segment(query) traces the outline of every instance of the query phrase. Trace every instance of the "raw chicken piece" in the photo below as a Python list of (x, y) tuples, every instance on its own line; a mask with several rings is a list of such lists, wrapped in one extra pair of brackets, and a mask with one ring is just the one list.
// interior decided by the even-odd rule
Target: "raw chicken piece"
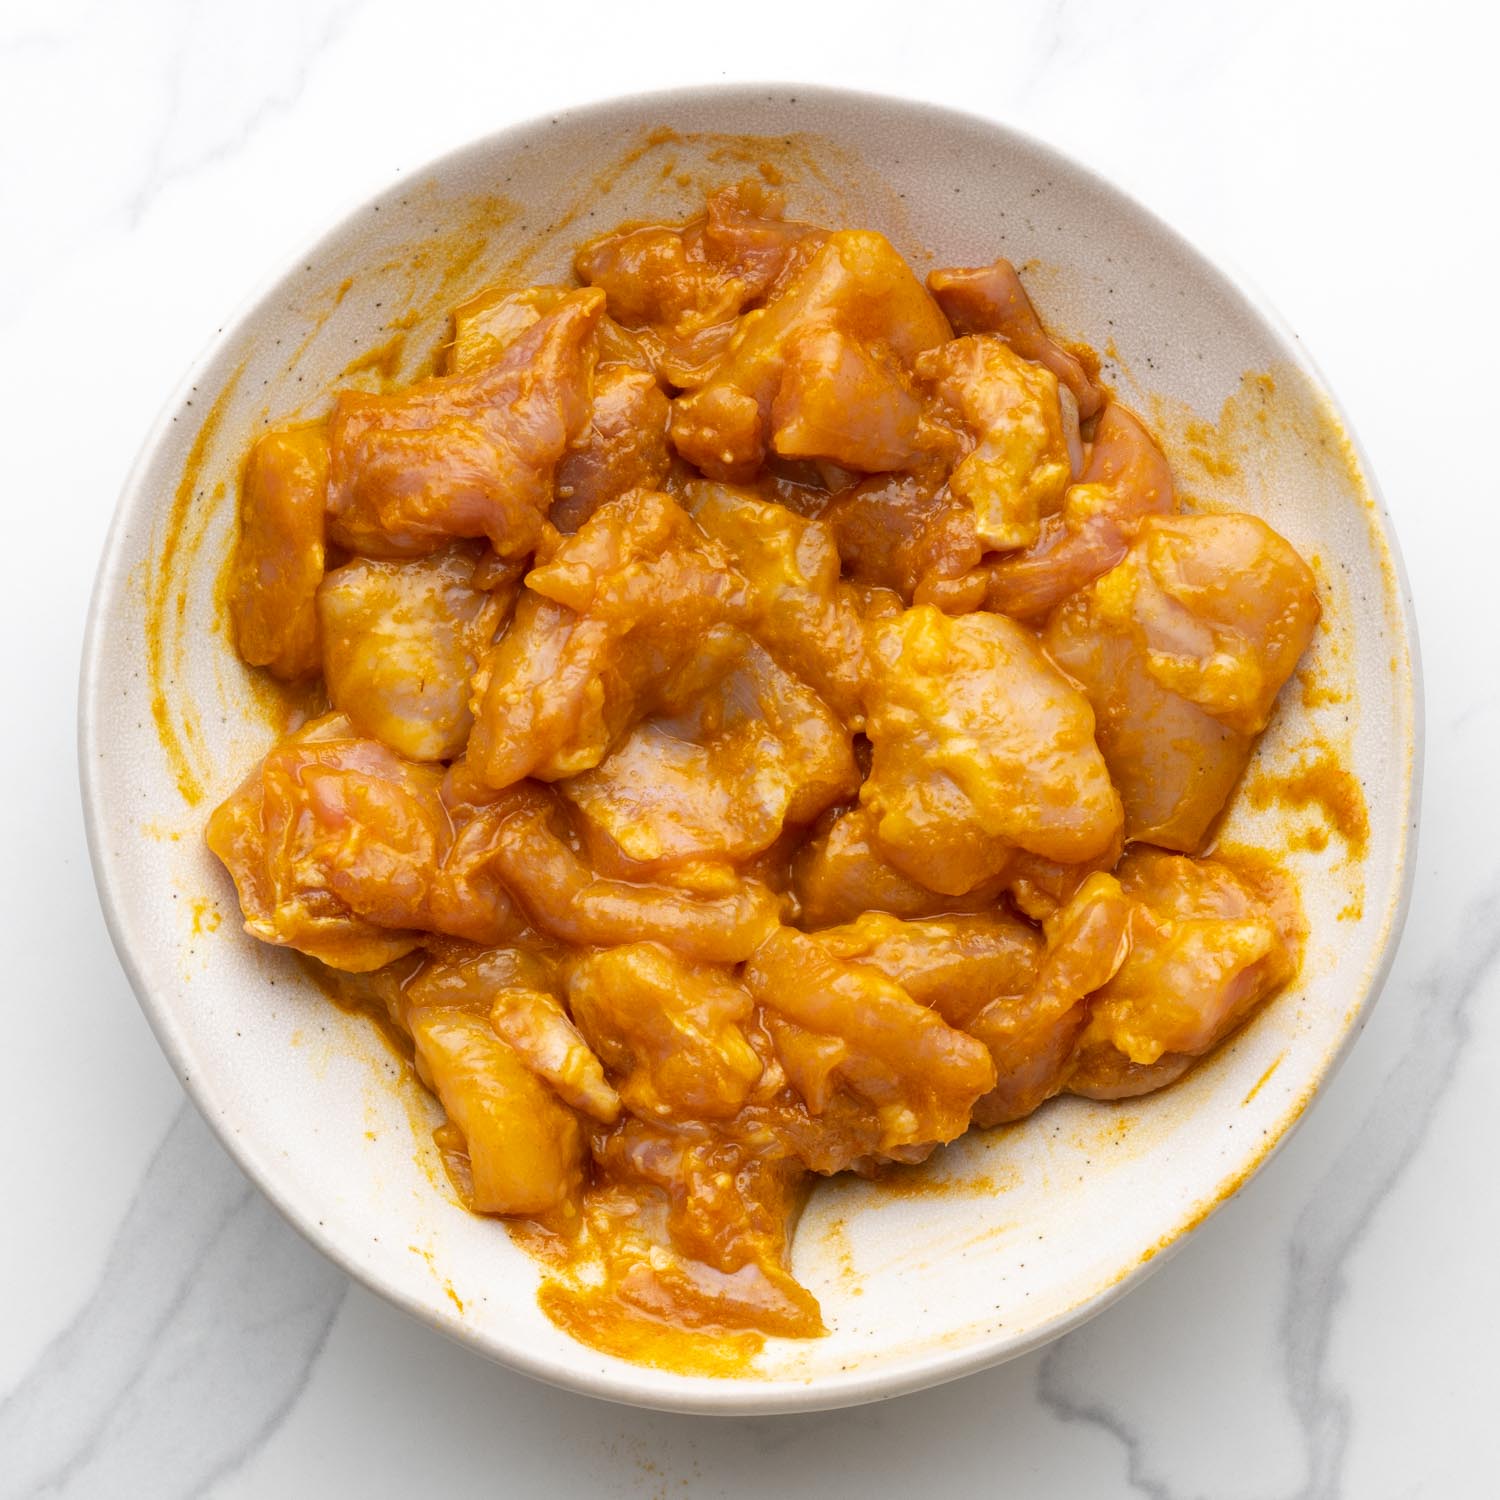
[(743, 1031), (754, 1009), (751, 997), (724, 966), (688, 962), (657, 943), (641, 942), (601, 951), (582, 958), (569, 972), (567, 994), (574, 1019), (606, 1067), (628, 1109), (639, 1116), (663, 1119), (725, 1119), (734, 1117), (762, 1075), (762, 1062)]
[(786, 371), (787, 354), (794, 341), (814, 326), (835, 326), (848, 337), (869, 346), (881, 344), (902, 362), (949, 339), (950, 330), (939, 309), (888, 241), (872, 231), (835, 231), (768, 306), (747, 316), (731, 344), (700, 386), (675, 400), (670, 433), (677, 451), (711, 478), (734, 482), (752, 478), (769, 448), (772, 409)]
[(660, 376), (679, 387), (696, 385), (733, 338), (741, 312), (768, 294), (791, 267), (823, 240), (822, 230), (783, 219), (783, 199), (757, 183), (747, 181), (709, 196), (705, 217), (685, 225), (649, 225), (615, 231), (585, 244), (576, 254), (575, 267), (581, 281), (606, 291), (610, 316), (638, 335)]
[(669, 865), (704, 859), (740, 863), (770, 847), (787, 824), (806, 825), (831, 804), (854, 795), (861, 781), (848, 730), (808, 688), (781, 668), (762, 648), (745, 636), (739, 659), (682, 713), (652, 716), (629, 730), (598, 767), (558, 784), (558, 789), (624, 857), (641, 865)]
[(565, 1103), (602, 1124), (611, 1124), (619, 1117), (621, 1102), (614, 1088), (606, 1081), (601, 1063), (583, 1039), (555, 995), (542, 989), (506, 988), (497, 992), (490, 1013), (491, 1028), (510, 1045), (530, 1070), (550, 1086)]
[(894, 359), (883, 357), (834, 326), (814, 325), (791, 337), (786, 347), (784, 368), (769, 415), (774, 452), (788, 458), (825, 459), (852, 471), (872, 473), (903, 469), (952, 436), (932, 427), (909, 377)]
[(638, 490), (606, 504), (529, 574), (510, 627), (486, 660), (476, 681), (478, 705), (468, 755), (474, 773), (497, 790), (531, 775), (552, 781), (596, 767), (621, 734), (640, 718), (680, 697), (676, 674), (687, 669), (713, 680), (713, 660), (733, 656), (735, 640), (713, 634), (715, 627), (746, 616), (748, 587), (723, 551), (666, 495)]
[(966, 1029), (988, 1047), (998, 1073), (996, 1087), (975, 1105), (974, 1123), (987, 1126), (1022, 1118), (1062, 1088), (1068, 1078), (1079, 1039), (1089, 1021), (1089, 997), (1118, 971), (1129, 949), (1132, 906), (1115, 877), (1097, 873), (1087, 879), (1070, 901), (1046, 922), (1046, 947), (1033, 980), (1020, 996), (997, 996), (968, 1021)]
[(947, 1024), (874, 966), (838, 959), (819, 939), (785, 927), (774, 930), (745, 967), (744, 984), (771, 1017), (785, 1025), (772, 1030), (779, 1060), (812, 1115), (818, 1115), (835, 1089), (846, 1089), (862, 1100), (874, 1116), (874, 1148), (883, 1155), (954, 1139), (966, 1129), (972, 1104), (994, 1085), (994, 1071), (983, 1045)]
[(1129, 853), (1118, 870), (1120, 890), (1131, 902), (1128, 952), (1114, 976), (1094, 993), (1068, 1085), (1070, 1091), (1101, 1099), (1143, 1093), (1170, 1081), (1242, 1023), (1257, 1006), (1288, 982), (1295, 972), (1301, 920), (1288, 892), (1263, 895), (1219, 861), (1187, 858), (1142, 848)]
[(1048, 654), (1082, 687), (1096, 711), (1098, 742), (1125, 804), (1125, 837), (1184, 851), (1199, 849), (1245, 765), (1278, 694), (1312, 636), (1320, 611), (1313, 575), (1289, 543), (1256, 518), (1240, 514), (1148, 518), (1123, 563), (1064, 604), (1042, 637)]
[(862, 723), (862, 683), (864, 671), (864, 634), (858, 597), (840, 578), (840, 559), (831, 531), (823, 522), (802, 517), (784, 506), (727, 486), (693, 483), (683, 497), (700, 528), (722, 545), (749, 587), (747, 628), (783, 668), (798, 676), (855, 729)]
[(571, 293), (505, 348), (495, 361), (466, 373), (432, 377), (388, 396), (346, 391), (336, 402), (330, 423), (331, 469), (329, 537), (351, 551), (376, 558), (423, 555), (458, 537), (486, 537), (501, 558), (521, 557), (537, 544), (551, 500), (554, 469), (587, 421), (603, 296), (587, 289)]
[(1047, 334), (1012, 264), (1003, 258), (986, 267), (941, 269), (930, 272), (926, 283), (957, 334), (992, 333), (1001, 334), (1020, 357), (1045, 366), (1074, 395), (1080, 417), (1086, 420), (1103, 407), (1106, 397), (1078, 359)]
[(627, 880), (602, 876), (578, 854), (570, 842), (557, 798), (546, 789), (528, 783), (498, 795), (488, 812), (495, 820), (492, 861), (495, 869), (540, 928), (565, 942), (580, 946), (608, 946), (640, 940), (655, 940), (694, 960), (735, 963), (749, 956), (777, 920), (778, 901), (768, 889), (720, 867), (699, 872), (699, 886)]
[(326, 574), (317, 596), (324, 674), (330, 701), (360, 728), (410, 760), (449, 760), (462, 752), (470, 728), (469, 681), (504, 617), (505, 599), (474, 587), (473, 580), (481, 549), (475, 543), (459, 543), (425, 558), (402, 562), (355, 559)]
[(631, 1118), (594, 1145), (600, 1184), (587, 1195), (585, 1209), (591, 1242), (600, 1249), (606, 1294), (659, 1328), (661, 1321), (722, 1334), (724, 1330), (746, 1327), (782, 1335), (808, 1337), (825, 1331), (816, 1299), (792, 1277), (788, 1265), (791, 1230), (805, 1195), (805, 1170), (772, 1143), (769, 1150), (719, 1134), (711, 1127), (687, 1121), (675, 1129)]
[[(896, 591), (906, 605), (914, 602), (914, 593), (930, 564), (922, 549), (930, 524), (947, 503), (941, 498), (942, 474), (929, 466), (918, 472), (868, 478), (837, 494), (823, 513), (822, 521), (831, 528), (844, 570), (855, 583)], [(971, 544), (956, 572), (961, 574), (973, 568), (980, 558), (977, 546)], [(972, 512), (969, 512), (969, 537), (973, 539)]]
[(915, 918), (992, 905), (1003, 888), (1003, 879), (987, 881), (961, 896), (944, 895), (925, 887), (898, 870), (875, 844), (872, 813), (866, 806), (856, 805), (821, 820), (813, 836), (795, 856), (792, 866), (792, 886), (799, 902), (799, 923), (815, 929), (853, 921), (867, 911), (887, 913), (903, 918)]
[(404, 761), (378, 742), (359, 737), (346, 717), (334, 714), (315, 721), (273, 749), (239, 789), (216, 810), (208, 824), (208, 844), (234, 877), (248, 933), (264, 941), (297, 949), (336, 968), (357, 971), (377, 969), (415, 948), (426, 911), (426, 892), (441, 856), (446, 830), (438, 795), (441, 771)]
[(903, 873), (931, 889), (959, 895), (1005, 873), (1017, 848), (1063, 864), (1085, 862), (1108, 848), (1119, 832), (1122, 808), (1093, 737), (1093, 715), (1085, 699), (1042, 654), (1031, 634), (1002, 615), (976, 614), (951, 618), (926, 605), (872, 625), (868, 731), (874, 755), (860, 798), (872, 815), (877, 846)]
[(601, 505), (634, 489), (657, 489), (665, 479), (670, 463), (667, 435), (670, 406), (653, 373), (624, 364), (606, 364), (596, 371), (593, 402), (586, 430), (558, 463), (550, 521), (563, 532), (575, 532)]
[(575, 1216), (583, 1182), (585, 1142), (576, 1116), (527, 1068), (513, 1049), (498, 1037), (484, 1018), (465, 1010), (430, 1007), (412, 1012), (412, 1030), (418, 1069), (439, 1098), (460, 1139), (446, 1151), (456, 1179), (467, 1187), (471, 1210), (483, 1213), (541, 1215), (569, 1209)]
[(949, 496), (970, 508), (976, 537), (984, 551), (1026, 548), (1037, 540), (1042, 519), (1059, 509), (1071, 472), (1056, 377), (1044, 367), (1024, 359), (997, 335), (974, 335), (950, 341), (917, 357), (914, 368), (924, 384), (952, 413), (965, 438), (964, 454), (948, 476)]
[(289, 681), (315, 671), (319, 664), (318, 622), (314, 602), (324, 569), (324, 517), (329, 471), (328, 440), (321, 425), (277, 429), (258, 438), (247, 461), (240, 493), (239, 532), (229, 587), (228, 601), (236, 648), (245, 662), (266, 667), (276, 676)]
[(341, 970), (368, 971), (382, 966), (417, 946), (417, 930), (444, 932), (475, 941), (496, 943), (516, 934), (522, 925), (506, 891), (488, 876), (489, 850), (477, 847), (472, 823), (446, 809), (440, 795), (442, 769), (406, 761), (377, 741), (361, 737), (344, 715), (331, 714), (314, 721), (273, 749), (239, 789), (213, 813), (207, 842), (233, 875), (249, 932), (265, 941), (292, 947)]
[(1061, 511), (1044, 519), (1038, 539), (1024, 551), (990, 562), (983, 571), (983, 606), (1025, 621), (1039, 621), (1063, 600), (1120, 562), (1146, 516), (1170, 514), (1175, 495), (1166, 459), (1139, 419), (1117, 403), (1110, 403), (1099, 418), (1088, 460), (1078, 482), (1067, 490)]
[(1043, 944), (1033, 926), (999, 910), (907, 921), (881, 912), (867, 912), (846, 925), (824, 929), (815, 934), (819, 943), (837, 958), (873, 967), (903, 987), (912, 999), (935, 1010), (949, 1025), (972, 1032), (971, 1020), (989, 1004), (1019, 999), (1033, 985)]
[[(641, 342), (606, 315), (598, 321), (598, 352), (590, 413), (582, 432), (573, 438), (557, 466), (554, 479), (555, 500), (548, 516), (553, 525), (572, 533), (603, 503), (634, 488), (657, 488), (670, 466), (666, 435), (670, 407)], [(559, 306), (569, 293), (563, 287), (539, 286), (519, 290), (487, 289), (454, 310), (454, 340), (448, 349), (447, 368), (450, 373), (471, 372), (492, 363), (523, 333)]]

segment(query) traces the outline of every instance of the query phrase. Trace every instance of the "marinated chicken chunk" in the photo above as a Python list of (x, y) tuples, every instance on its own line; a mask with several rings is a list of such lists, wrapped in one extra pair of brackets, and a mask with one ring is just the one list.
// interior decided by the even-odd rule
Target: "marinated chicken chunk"
[(1017, 355), (1050, 371), (1072, 395), (1082, 420), (1094, 416), (1103, 406), (1107, 397), (1077, 357), (1048, 335), (1012, 264), (1002, 258), (985, 267), (940, 269), (930, 273), (926, 283), (957, 335), (992, 333), (1002, 335)]
[(473, 584), (480, 551), (475, 544), (457, 544), (425, 558), (401, 562), (356, 558), (326, 574), (316, 596), (324, 675), (330, 701), (360, 729), (410, 760), (445, 761), (462, 754), (470, 729), (469, 682), (503, 618), (507, 600)]
[(697, 484), (684, 497), (699, 527), (722, 545), (748, 587), (746, 627), (785, 669), (797, 675), (854, 728), (862, 722), (862, 687), (865, 668), (864, 628), (858, 595), (841, 580), (838, 550), (829, 529), (821, 522), (728, 486)]
[(584, 957), (569, 973), (567, 993), (572, 1013), (633, 1113), (645, 1118), (711, 1120), (735, 1117), (763, 1073), (763, 1064), (744, 1033), (754, 1007), (750, 996), (725, 967), (685, 961), (663, 945), (647, 942), (620, 946)]
[(1198, 849), (1231, 792), (1280, 691), (1307, 646), (1321, 611), (1312, 574), (1292, 546), (1255, 517), (1239, 515), (1149, 517), (1124, 561), (1058, 610), (1042, 637), (1048, 654), (1083, 688), (1095, 710), (1099, 743), (1126, 808), (1125, 836), (1188, 852)]
[(959, 895), (1004, 872), (1018, 849), (1066, 864), (1089, 860), (1108, 847), (1121, 826), (1121, 805), (1093, 737), (1093, 715), (1086, 700), (1043, 655), (1032, 635), (1003, 616), (980, 614), (951, 618), (926, 605), (872, 627), (868, 730), (873, 758), (860, 798), (872, 814), (874, 838), (882, 852), (906, 875), (933, 890)]
[(690, 387), (700, 382), (738, 331), (740, 314), (766, 297), (791, 268), (825, 235), (811, 226), (783, 220), (784, 200), (762, 185), (748, 181), (709, 196), (705, 216), (684, 226), (650, 225), (617, 230), (589, 242), (578, 251), (574, 264), (581, 281), (606, 292), (610, 316), (637, 334), (662, 377), (677, 387)]
[(820, 820), (808, 841), (797, 851), (792, 863), (792, 887), (798, 900), (802, 925), (816, 929), (849, 922), (870, 911), (906, 918), (930, 916), (970, 907), (985, 907), (994, 904), (1004, 887), (1004, 877), (985, 881), (962, 895), (943, 894), (927, 887), (898, 870), (877, 844), (874, 828), (875, 815), (868, 806), (857, 804)]
[(766, 1153), (702, 1126), (668, 1129), (633, 1118), (595, 1144), (595, 1161), (602, 1181), (586, 1198), (587, 1231), (578, 1256), (590, 1279), (582, 1285), (555, 1284), (542, 1290), (541, 1304), (560, 1313), (564, 1326), (586, 1330), (610, 1314), (642, 1319), (653, 1333), (665, 1325), (700, 1330), (717, 1341), (728, 1331), (748, 1328), (783, 1336), (808, 1337), (825, 1332), (817, 1300), (793, 1278), (788, 1265), (791, 1233), (805, 1193), (805, 1172), (796, 1161), (776, 1151)]
[(813, 1115), (818, 1115), (835, 1089), (851, 1091), (873, 1112), (873, 1150), (893, 1159), (962, 1134), (975, 1101), (994, 1084), (994, 1069), (982, 1044), (948, 1024), (873, 965), (839, 959), (819, 938), (781, 927), (760, 946), (745, 969), (745, 985), (776, 1024), (772, 1034), (781, 1066)]
[[(666, 476), (670, 459), (667, 442), (669, 404), (642, 343), (608, 316), (598, 318), (597, 355), (589, 414), (581, 432), (572, 437), (554, 472), (551, 523), (566, 532), (575, 531), (599, 505), (634, 488), (657, 488)], [(536, 286), (518, 289), (489, 288), (454, 310), (454, 338), (447, 351), (448, 373), (467, 373), (494, 363), (520, 336), (560, 306), (570, 294), (561, 286)]]
[(585, 289), (569, 295), (509, 344), (494, 362), (465, 373), (432, 377), (392, 394), (345, 393), (336, 401), (330, 422), (331, 474), (328, 515), (329, 538), (351, 551), (373, 557), (419, 556), (461, 537), (486, 537), (500, 557), (521, 557), (537, 545), (551, 500), (554, 469), (587, 421), (603, 296)]
[(990, 563), (984, 571), (983, 605), (1029, 623), (1043, 619), (1055, 606), (1120, 562), (1146, 517), (1171, 513), (1175, 495), (1166, 458), (1139, 420), (1125, 408), (1112, 401), (1099, 417), (1087, 463), (1078, 481), (1067, 490), (1061, 510), (1044, 519), (1037, 540), (1026, 549)]
[(653, 373), (628, 364), (614, 363), (601, 366), (596, 373), (593, 402), (585, 431), (558, 463), (549, 520), (561, 531), (574, 532), (603, 504), (636, 489), (659, 489), (671, 466), (667, 435), (670, 406)]
[(856, 795), (861, 780), (848, 730), (810, 689), (779, 667), (766, 652), (746, 636), (737, 662), (681, 713), (654, 715), (632, 728), (597, 767), (558, 784), (560, 792), (579, 809), (590, 828), (609, 840), (622, 856), (641, 865), (668, 865), (699, 861), (743, 862), (773, 845), (786, 825), (807, 825), (830, 804)]
[(459, 1181), (467, 1180), (469, 1204), (476, 1213), (546, 1215), (570, 1208), (575, 1215), (584, 1180), (585, 1142), (577, 1117), (526, 1067), (514, 1050), (498, 1037), (485, 1019), (463, 1010), (432, 1007), (413, 1012), (412, 1031), (418, 1070), (438, 1096), (458, 1138), (448, 1144)]
[(416, 947), (419, 931), (444, 932), (475, 941), (502, 942), (522, 925), (508, 892), (486, 877), (489, 829), (445, 808), (441, 795), (443, 769), (406, 761), (378, 741), (360, 736), (346, 717), (332, 713), (313, 722), (272, 750), (236, 793), (215, 811), (208, 828), (208, 843), (234, 877), (249, 932), (261, 940), (297, 949), (336, 968), (357, 971), (376, 969)]
[(292, 680), (314, 672), (319, 666), (318, 621), (314, 602), (325, 567), (324, 518), (329, 469), (327, 438), (319, 426), (276, 429), (257, 440), (247, 460), (240, 495), (239, 528), (228, 598), (236, 648), (245, 662), (267, 668), (278, 678)]
[[(476, 773), (492, 787), (502, 788), (530, 775), (553, 781), (595, 767), (622, 733), (647, 713), (687, 699), (686, 686), (673, 680), (686, 668), (697, 682), (706, 640), (715, 628), (745, 617), (749, 590), (722, 550), (709, 541), (670, 496), (638, 490), (606, 504), (530, 573), (510, 626), (484, 664), (468, 758)], [(733, 643), (718, 635), (716, 650), (732, 656)]]
[(1005, 551), (1030, 546), (1038, 539), (1042, 519), (1059, 509), (1071, 472), (1056, 377), (1048, 370), (1021, 357), (998, 335), (976, 335), (953, 340), (921, 355), (915, 365), (919, 377), (952, 412), (965, 439), (964, 454), (947, 475), (949, 496), (969, 506), (977, 539), (985, 550)]
[(614, 1355), (726, 1369), (767, 1337), (824, 1333), (817, 1297), (791, 1273), (791, 1235), (816, 1177), (920, 1163), (968, 1130), (1020, 1121), (1060, 1094), (1118, 1100), (1170, 1084), (1294, 979), (1303, 934), (1294, 889), (1267, 857), (1199, 856), (1319, 618), (1313, 575), (1289, 543), (1249, 515), (1178, 515), (1169, 462), (1144, 424), (1100, 384), (1089, 352), (1049, 335), (1009, 261), (918, 276), (879, 232), (796, 222), (767, 182), (715, 191), (692, 221), (623, 225), (575, 249), (578, 286), (493, 284), (458, 305), (434, 376), (380, 392), (336, 392), (326, 423), (269, 430), (248, 456), (225, 598), (241, 658), (300, 685), (289, 724), (323, 693), (332, 709), (284, 736), (209, 818), (207, 842), (234, 880), (248, 933), (322, 964), (334, 992), (386, 1026), (446, 1115), (434, 1137), (462, 1202), (509, 1219), (546, 1265), (538, 1303), (563, 1329)]
[(950, 1026), (972, 1031), (971, 1022), (987, 1005), (1021, 997), (1033, 985), (1043, 942), (1032, 925), (997, 907), (985, 911), (908, 921), (882, 912), (868, 911), (850, 923), (817, 932), (818, 942), (836, 957), (875, 968), (905, 989), (912, 999), (935, 1010)]
[[(732, 343), (698, 386), (675, 400), (670, 434), (677, 452), (709, 477), (734, 482), (751, 478), (767, 456), (774, 407), (787, 372), (788, 354), (794, 343), (818, 325), (838, 327), (848, 338), (886, 350), (891, 358), (905, 361), (946, 341), (951, 331), (937, 306), (884, 236), (869, 231), (833, 232), (769, 305), (747, 316)], [(782, 421), (792, 418), (789, 402), (782, 402)]]
[(579, 946), (611, 946), (649, 937), (687, 956), (711, 962), (738, 962), (749, 956), (777, 919), (777, 900), (766, 886), (721, 867), (687, 872), (681, 884), (600, 874), (576, 851), (574, 835), (555, 796), (538, 787), (523, 786), (501, 795), (487, 811), (497, 822), (492, 864), (537, 925), (556, 939)]
[(1127, 854), (1119, 869), (1119, 888), (1130, 902), (1128, 950), (1110, 980), (1095, 991), (1068, 1084), (1070, 1091), (1098, 1098), (1117, 1098), (1149, 1091), (1176, 1076), (1241, 1024), (1258, 1005), (1293, 977), (1300, 934), (1285, 892), (1267, 898), (1218, 861), (1172, 855), (1143, 846)]

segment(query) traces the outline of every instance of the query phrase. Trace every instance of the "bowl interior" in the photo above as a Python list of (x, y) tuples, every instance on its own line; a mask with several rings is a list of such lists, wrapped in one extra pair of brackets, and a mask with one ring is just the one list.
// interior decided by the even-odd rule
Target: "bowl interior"
[[(1248, 1176), (1295, 1120), (1350, 1038), (1381, 976), (1405, 900), (1418, 728), (1411, 633), (1388, 529), (1329, 401), (1298, 349), (1236, 285), (1141, 208), (1051, 151), (989, 123), (913, 104), (823, 91), (742, 88), (620, 101), (504, 132), (416, 173), (347, 218), (226, 329), (163, 418), (127, 488), (106, 553), (85, 656), (81, 751), (90, 835), (110, 926), (147, 1013), (190, 1091), (241, 1163), (307, 1235), (368, 1284), (449, 1332), (526, 1371), (599, 1394), (666, 1407), (758, 1411), (847, 1403), (929, 1383), (1023, 1351), (1103, 1305)], [(1012, 257), (1054, 329), (1100, 348), (1106, 379), (1156, 426), (1194, 503), (1254, 509), (1316, 563), (1327, 613), (1302, 679), (1294, 680), (1250, 776), (1325, 762), (1353, 772), (1370, 815), (1367, 844), (1352, 848), (1326, 807), (1237, 806), (1225, 837), (1273, 849), (1299, 875), (1312, 933), (1299, 982), (1209, 1062), (1162, 1096), (1112, 1105), (1059, 1099), (1021, 1127), (968, 1137), (890, 1185), (837, 1180), (817, 1190), (796, 1236), (795, 1271), (820, 1297), (832, 1333), (814, 1342), (770, 1341), (753, 1374), (726, 1381), (634, 1367), (581, 1346), (554, 1328), (536, 1307), (537, 1265), (499, 1227), (458, 1207), (429, 1138), (437, 1115), (369, 1025), (332, 1007), (293, 960), (240, 934), (232, 886), (201, 843), (204, 818), (275, 736), (273, 708), (227, 644), (219, 584), (232, 538), (238, 458), (262, 423), (323, 410), (331, 387), (420, 371), (444, 335), (446, 308), (486, 283), (565, 275), (572, 242), (623, 219), (692, 213), (705, 187), (757, 172), (782, 182), (795, 216), (881, 228), (918, 267)]]

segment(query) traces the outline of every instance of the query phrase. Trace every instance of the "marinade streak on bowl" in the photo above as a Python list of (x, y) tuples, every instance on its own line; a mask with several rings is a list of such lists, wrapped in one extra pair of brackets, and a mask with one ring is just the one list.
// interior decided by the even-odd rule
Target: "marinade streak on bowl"
[(924, 285), (879, 233), (787, 222), (775, 193), (747, 182), (715, 193), (691, 223), (624, 227), (576, 249), (577, 286), (494, 287), (456, 308), (442, 373), (387, 394), (340, 393), (326, 421), (269, 431), (246, 458), (230, 604), (240, 655), (284, 680), (321, 680), (329, 705), (269, 753), (210, 820), (207, 840), (234, 877), (250, 935), (301, 951), (394, 1025), (448, 1116), (437, 1137), (458, 1192), (474, 1211), (519, 1219), (550, 1267), (541, 1302), (558, 1323), (598, 1346), (648, 1360), (823, 1331), (818, 1302), (788, 1271), (789, 1238), (812, 1176), (916, 1162), (969, 1129), (1020, 1120), (1060, 1091), (1113, 1100), (1172, 1083), (1290, 979), (1302, 925), (1292, 885), (1265, 859), (1237, 867), (1202, 852), (1320, 615), (1312, 573), (1289, 544), (1254, 516), (1178, 514), (1169, 466), (1145, 425), (1044, 329), (1010, 264), (933, 271)]

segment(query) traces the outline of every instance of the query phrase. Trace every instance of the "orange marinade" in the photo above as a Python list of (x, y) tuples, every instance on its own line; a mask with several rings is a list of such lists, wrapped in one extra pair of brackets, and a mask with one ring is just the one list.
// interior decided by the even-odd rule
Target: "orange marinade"
[(325, 421), (268, 432), (247, 455), (229, 600), (240, 656), (286, 681), (321, 681), (329, 708), (275, 747), (210, 819), (207, 841), (234, 877), (249, 934), (307, 955), (397, 1031), (448, 1117), (437, 1138), (457, 1190), (473, 1211), (519, 1220), (551, 1269), (542, 1304), (579, 1337), (647, 1359), (659, 1334), (711, 1351), (823, 1331), (818, 1302), (788, 1271), (789, 1237), (813, 1177), (919, 1161), (966, 1131), (1021, 1119), (1060, 1092), (1117, 1100), (1172, 1083), (1290, 979), (1299, 935), (1295, 902), (1202, 853), (1320, 613), (1312, 573), (1289, 544), (1254, 516), (1178, 514), (1169, 467), (1150, 433), (1040, 321), (1010, 263), (934, 271), (923, 283), (880, 233), (789, 222), (775, 193), (749, 182), (714, 193), (690, 223), (625, 227), (577, 247), (574, 285), (491, 288), (456, 308), (442, 372), (389, 393), (338, 392)]

